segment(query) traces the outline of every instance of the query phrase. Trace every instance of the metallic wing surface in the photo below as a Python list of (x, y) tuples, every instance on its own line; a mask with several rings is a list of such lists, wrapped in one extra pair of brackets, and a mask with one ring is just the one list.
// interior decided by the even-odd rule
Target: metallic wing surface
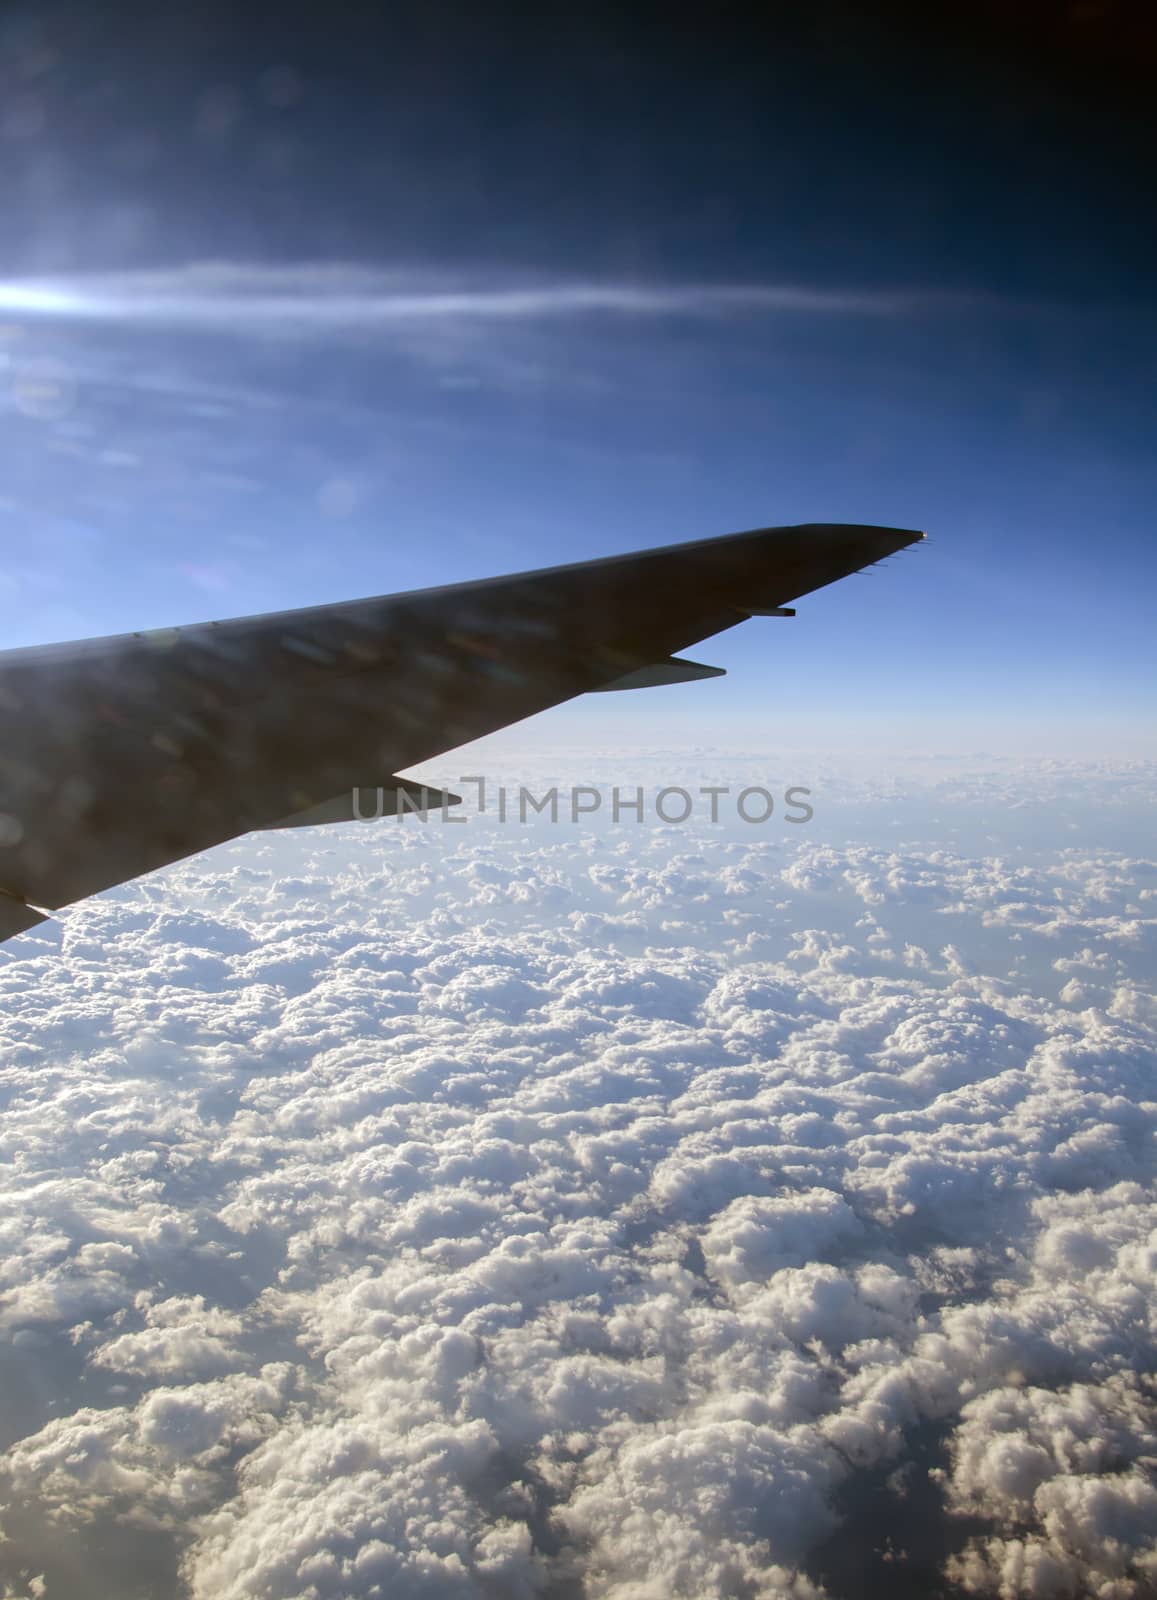
[(493, 579), (221, 622), (0, 652), (0, 939), (37, 923), (42, 914), (249, 831), (348, 817), (344, 799), (355, 786), (394, 785), (394, 774), (588, 691), (637, 687), (710, 676), (714, 670), (678, 658), (676, 653), (753, 615), (774, 614), (790, 601), (894, 554), (924, 536), (914, 531), (871, 526), (816, 524), (764, 529)]

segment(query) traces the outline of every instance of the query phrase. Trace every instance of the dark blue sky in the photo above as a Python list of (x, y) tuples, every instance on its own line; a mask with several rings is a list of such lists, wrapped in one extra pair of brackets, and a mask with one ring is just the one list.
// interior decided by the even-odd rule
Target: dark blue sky
[(1147, 94), (1157, 56), (1157, 28), (1142, 5), (837, 6), (770, 7), (773, 24), (738, 6), (712, 8), (297, 4), (163, 8), (112, 3), (100, 7), (44, 4), (6, 6), (0, 45), (10, 89), (7, 118), (5, 267), (17, 272), (194, 258), (211, 246), (227, 259), (446, 259), (647, 275), (800, 275), (836, 283), (909, 279), (1009, 293), (1148, 297)]
[[(928, 527), (935, 542), (906, 564), (822, 596), (789, 646), (746, 630), (715, 649), (736, 675), (720, 692), (737, 714), (768, 700), (768, 670), (801, 716), (876, 713), (1056, 725), (1058, 742), (1106, 717), (1143, 739), (1151, 727), (1157, 345), (1146, 87), (1157, 53), (1141, 7), (1039, 5), (1018, 8), (1014, 26), (996, 5), (938, 10), (813, 6), (758, 26), (746, 12), (418, 6), (200, 7), (181, 18), (148, 7), (9, 6), (0, 29), (5, 104), (1, 310), (9, 379), (0, 507), (11, 643), (412, 586), (771, 522), (844, 518)], [(530, 289), (545, 301), (497, 314), (485, 295)], [(753, 286), (771, 299), (738, 307), (711, 298), (724, 285)], [(576, 290), (641, 295), (592, 312)], [(410, 302), (449, 288), (461, 297), (451, 307)], [(246, 307), (271, 295), (282, 307), (264, 320)], [(775, 302), (785, 285), (814, 301)]]

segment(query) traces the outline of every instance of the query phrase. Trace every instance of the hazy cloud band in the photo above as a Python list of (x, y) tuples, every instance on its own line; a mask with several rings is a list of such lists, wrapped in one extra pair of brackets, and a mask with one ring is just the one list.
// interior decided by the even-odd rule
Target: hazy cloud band
[(0, 314), (49, 320), (99, 322), (262, 332), (322, 332), (349, 327), (365, 329), (452, 323), (524, 322), (591, 317), (700, 318), (739, 315), (899, 316), (944, 302), (944, 295), (907, 290), (843, 290), (784, 284), (654, 284), (614, 281), (449, 283), (341, 264), (272, 266), (195, 263), (168, 268), (0, 282)]

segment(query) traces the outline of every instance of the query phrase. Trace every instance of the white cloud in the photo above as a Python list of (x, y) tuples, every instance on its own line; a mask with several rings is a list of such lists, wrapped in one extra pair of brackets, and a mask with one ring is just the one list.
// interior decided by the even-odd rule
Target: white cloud
[(206, 1305), (203, 1296), (184, 1296), (153, 1303), (147, 1292), (137, 1297), (137, 1307), (143, 1311), (145, 1327), (139, 1331), (121, 1334), (101, 1344), (91, 1358), (93, 1365), (142, 1376), (200, 1378), (226, 1370), (237, 1363), (240, 1353), (234, 1340), (245, 1331), (241, 1317)]
[[(3, 969), (6, 1117), (0, 1131), (4, 1322), (14, 1363), (29, 1374), (29, 1418), (0, 1461), (7, 1502), (0, 1582), (41, 1571), (48, 1600), (65, 1591), (43, 1539), (171, 1537), (191, 1600), (400, 1595), (760, 1596), (811, 1600), (870, 1483), (892, 1483), (859, 1558), (866, 1582), (886, 1583), (885, 1533), (915, 1581), (980, 1593), (1141, 1596), (1154, 1576), (1157, 1500), (1145, 1475), (1157, 1444), (1149, 1365), (1155, 1341), (1154, 1034), (1149, 946), (1118, 935), (1145, 875), (1128, 857), (993, 858), (640, 833), (623, 854), (586, 835), (447, 834), (444, 848), (383, 824), (381, 830), (249, 841), (70, 912), (61, 949), (17, 940)], [(1030, 940), (1031, 967), (1010, 964), (1009, 921)], [(1097, 991), (1078, 1007), (1065, 987), (1075, 978)]]
[(9, 315), (67, 321), (130, 323), (163, 327), (216, 329), (241, 333), (330, 333), (349, 328), (372, 334), (412, 328), (606, 317), (708, 318), (753, 315), (892, 316), (951, 300), (948, 296), (908, 291), (827, 290), (787, 284), (660, 284), (624, 281), (520, 281), (438, 284), (430, 275), (357, 267), (343, 263), (284, 265), (196, 262), (180, 266), (0, 283), (0, 310)]

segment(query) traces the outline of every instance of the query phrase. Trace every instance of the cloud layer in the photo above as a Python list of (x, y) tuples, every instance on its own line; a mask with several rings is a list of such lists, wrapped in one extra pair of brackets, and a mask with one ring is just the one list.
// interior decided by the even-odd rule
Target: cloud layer
[(80, 1560), (93, 1596), (124, 1592), (109, 1548), (153, 1574), (151, 1592), (227, 1600), (381, 1596), (804, 1597), (845, 1594), (849, 1570), (884, 1592), (1141, 1596), (1157, 1577), (1156, 1423), (1151, 1385), (1157, 1222), (1152, 1186), (1154, 862), (1078, 851), (1020, 860), (688, 835), (404, 829), (379, 828), (243, 843), (72, 912), (59, 949), (29, 936), (4, 968), (3, 1324), (15, 1390), (3, 1471), (8, 1593), (63, 1595)]

